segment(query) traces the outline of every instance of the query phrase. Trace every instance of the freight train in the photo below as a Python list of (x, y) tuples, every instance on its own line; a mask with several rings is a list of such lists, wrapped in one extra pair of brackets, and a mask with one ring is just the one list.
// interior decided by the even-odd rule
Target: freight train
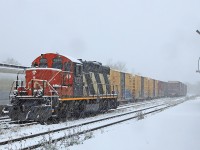
[[(55, 53), (45, 53), (47, 54), (42, 54), (32, 62), (32, 67), (26, 69), (25, 76), (25, 82), (21, 80), (16, 80), (13, 85), (10, 97), (9, 114), (11, 120), (25, 121), (34, 120), (32, 121), (44, 122), (51, 120), (58, 121), (62, 118), (67, 118), (75, 116), (82, 116), (89, 113), (99, 113), (108, 111), (110, 109), (116, 109), (119, 103), (134, 101), (140, 101), (146, 99), (150, 99), (168, 96), (183, 96), (187, 94), (186, 85), (180, 82), (182, 86), (179, 87), (174, 85), (172, 90), (168, 90), (171, 86), (172, 82), (164, 82), (149, 78), (115, 70), (103, 65), (99, 62), (95, 61), (87, 61), (73, 58), (68, 56)], [(178, 87), (178, 90), (174, 90)]]

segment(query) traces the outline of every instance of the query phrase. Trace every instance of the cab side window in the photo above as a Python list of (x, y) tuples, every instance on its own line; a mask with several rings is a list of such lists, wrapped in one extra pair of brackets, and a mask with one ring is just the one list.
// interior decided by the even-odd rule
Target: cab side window
[(59, 57), (57, 57), (53, 59), (52, 69), (53, 68), (61, 69), (62, 71), (63, 64), (62, 63), (62, 59)]
[(70, 62), (66, 62), (64, 65), (64, 71), (70, 72), (71, 68), (71, 63)]
[(47, 60), (46, 58), (41, 58), (40, 60), (39, 67), (42, 68), (47, 68), (48, 67)]

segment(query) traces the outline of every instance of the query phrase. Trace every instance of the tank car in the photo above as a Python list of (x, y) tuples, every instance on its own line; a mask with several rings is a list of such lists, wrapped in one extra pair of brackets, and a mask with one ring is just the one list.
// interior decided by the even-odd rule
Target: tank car
[(54, 120), (58, 120), (61, 118), (67, 118), (73, 116), (78, 116), (83, 115), (86, 113), (96, 113), (106, 111), (109, 109), (113, 109), (117, 108), (118, 104), (117, 99), (117, 94), (112, 91), (115, 91), (115, 86), (110, 84), (109, 77), (110, 72), (110, 68), (102, 65), (101, 63), (94, 61), (86, 61), (75, 59), (71, 57), (54, 53), (45, 53), (47, 54), (42, 54), (38, 57), (32, 62), (32, 67), (27, 69), (25, 73), (25, 81), (17, 80), (15, 81), (12, 94), (10, 96), (11, 105), (9, 107), (9, 115), (11, 120), (26, 121), (35, 121), (44, 122), (52, 119)]

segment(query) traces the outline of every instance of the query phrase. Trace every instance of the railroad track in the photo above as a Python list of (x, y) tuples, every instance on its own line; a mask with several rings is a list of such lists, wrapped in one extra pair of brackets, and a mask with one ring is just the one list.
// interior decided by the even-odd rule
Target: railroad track
[(155, 103), (153, 102), (157, 103), (155, 102), (161, 102), (169, 100), (171, 98), (162, 98), (158, 99), (148, 100), (144, 100), (141, 102), (133, 102), (125, 104), (122, 104), (117, 107), (123, 107), (133, 105), (141, 105), (151, 103)]
[(4, 124), (12, 121), (11, 120), (9, 117), (1, 117), (0, 120), (0, 125), (3, 124)]
[(149, 101), (137, 103), (132, 104), (134, 103), (132, 103), (128, 105), (127, 104), (123, 105), (122, 105), (115, 110), (115, 111), (119, 111), (125, 109), (136, 107), (151, 104), (165, 104), (169, 103), (173, 101), (174, 102), (184, 99), (185, 98), (176, 98), (175, 100), (173, 99), (169, 101), (167, 100), (170, 100), (166, 98), (166, 99), (157, 100), (153, 101)]
[(130, 108), (136, 106), (134, 107), (138, 106), (150, 104), (155, 103), (164, 102), (166, 102), (164, 101), (168, 99), (164, 99), (158, 100), (160, 99), (156, 100), (146, 101), (142, 102), (132, 103), (121, 105), (119, 105), (117, 109)]
[(10, 129), (14, 128), (21, 127), (29, 126), (39, 124), (36, 122), (23, 122), (25, 123), (16, 121), (10, 121), (12, 120), (8, 117), (1, 117), (0, 120), (0, 126), (1, 124), (0, 128), (3, 129)]
[[(35, 122), (20, 123), (16, 121), (12, 121), (8, 118), (10, 117), (1, 117), (0, 120), (0, 125), (4, 124), (5, 125), (1, 126), (1, 129), (6, 129), (6, 130), (14, 128), (23, 127), (25, 127), (33, 125), (40, 124)], [(118, 112), (126, 109), (136, 107), (150, 104), (164, 102), (165, 98), (163, 101), (163, 99), (161, 100), (149, 101), (134, 103), (132, 103), (121, 105), (116, 109), (112, 110), (109, 110), (108, 113), (114, 111)]]
[[(19, 137), (14, 139), (5, 139), (0, 141), (0, 144), (2, 148), (7, 148), (9, 143), (11, 143), (18, 149), (34, 149), (39, 147), (43, 144), (39, 142), (44, 138), (42, 137), (48, 137), (49, 134), (53, 135), (52, 136), (52, 142), (59, 141), (63, 139), (64, 138), (68, 138), (74, 136), (78, 134), (80, 135), (103, 128), (116, 124), (133, 119), (138, 117), (137, 113), (142, 112), (144, 112), (143, 115), (146, 115), (161, 111), (168, 108), (176, 105), (181, 103), (185, 101), (184, 99), (178, 101), (174, 104), (168, 105), (170, 104), (161, 104), (141, 109), (121, 114), (94, 120), (78, 124), (57, 129), (54, 129), (50, 131), (41, 132), (36, 134), (28, 135), (23, 137)], [(81, 130), (74, 134), (66, 135), (66, 133), (73, 129), (80, 129), (78, 128), (82, 128)], [(24, 144), (23, 148), (18, 146), (20, 146), (19, 143), (20, 141), (22, 146)], [(90, 127), (88, 130), (88, 126)]]
[(17, 124), (16, 122), (11, 122), (14, 124), (15, 123), (15, 125), (13, 126), (9, 126), (11, 125), (6, 124), (2, 127), (0, 128), (6, 130), (14, 128), (25, 127), (31, 126), (32, 125), (36, 125), (40, 123), (36, 122), (31, 122), (23, 123), (19, 123)]
[(7, 117), (0, 117), (0, 122), (2, 120), (9, 119), (9, 117), (5, 116)]
[(121, 105), (118, 106), (118, 108), (126, 107), (127, 105), (127, 109), (129, 107), (135, 106), (139, 106), (149, 104), (161, 102), (166, 102), (175, 100), (184, 98), (185, 97), (182, 97), (178, 98), (163, 98), (159, 99), (147, 100), (142, 101), (144, 102), (139, 102), (133, 103), (135, 102)]
[[(11, 129), (10, 130), (18, 128), (27, 127), (32, 125), (36, 125), (40, 123), (34, 122), (28, 122), (22, 123), (15, 121), (10, 121), (12, 120), (8, 118), (10, 117), (2, 117), (0, 121), (1, 129), (7, 130)], [(140, 106), (155, 103), (153, 102), (142, 102), (138, 103), (133, 103), (129, 104), (121, 105), (122, 106), (114, 110), (110, 110), (107, 112), (117, 111), (115, 112), (119, 111), (118, 112), (126, 109), (138, 106)]]

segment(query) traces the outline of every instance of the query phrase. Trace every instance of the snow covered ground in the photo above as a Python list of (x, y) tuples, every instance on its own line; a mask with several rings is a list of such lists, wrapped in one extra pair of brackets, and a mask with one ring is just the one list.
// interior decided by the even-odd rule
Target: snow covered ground
[(134, 150), (132, 149), (139, 150), (200, 150), (200, 97), (195, 99), (188, 101), (179, 105), (148, 117), (142, 120), (134, 120), (119, 124), (93, 133), (93, 137), (87, 140), (83, 141), (83, 144), (73, 145), (67, 149), (74, 150), (109, 150)]

